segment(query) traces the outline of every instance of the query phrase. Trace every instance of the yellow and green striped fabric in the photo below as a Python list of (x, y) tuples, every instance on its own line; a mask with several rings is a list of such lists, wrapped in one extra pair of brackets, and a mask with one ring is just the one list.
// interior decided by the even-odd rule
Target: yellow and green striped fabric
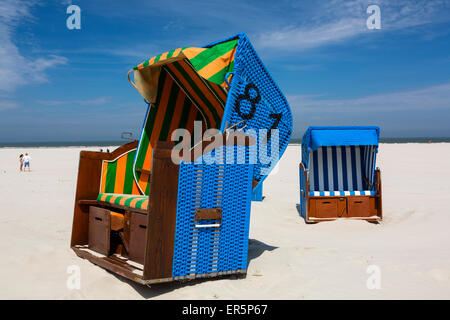
[(132, 194), (139, 195), (140, 193), (133, 176), (133, 164), (136, 152), (136, 149), (134, 149), (111, 161), (104, 160), (102, 164), (102, 171), (100, 187), (100, 193)]
[(224, 80), (226, 73), (231, 72), (234, 67), (234, 59), (236, 47), (238, 40), (231, 40), (226, 42), (220, 43), (209, 48), (188, 47), (175, 49), (158, 55), (149, 59), (134, 67), (134, 70), (140, 70), (149, 67), (165, 64), (182, 59), (187, 58), (200, 76), (211, 82), (215, 83), (222, 86), (226, 86)]
[(199, 76), (190, 63), (185, 60), (179, 60), (166, 65), (162, 68), (159, 80), (157, 98), (154, 106), (150, 107), (146, 118), (138, 147), (134, 170), (135, 177), (142, 194), (149, 195), (149, 174), (138, 169), (151, 172), (152, 150), (157, 141), (170, 141), (172, 133), (176, 128), (184, 128), (193, 134), (194, 121), (198, 120), (203, 122), (203, 128), (220, 128), (227, 96), (224, 90), (217, 84), (206, 82)]
[(106, 203), (119, 205), (130, 208), (136, 209), (147, 210), (148, 206), (149, 196), (135, 195), (118, 194), (110, 193), (100, 193), (97, 198), (97, 201), (105, 202)]

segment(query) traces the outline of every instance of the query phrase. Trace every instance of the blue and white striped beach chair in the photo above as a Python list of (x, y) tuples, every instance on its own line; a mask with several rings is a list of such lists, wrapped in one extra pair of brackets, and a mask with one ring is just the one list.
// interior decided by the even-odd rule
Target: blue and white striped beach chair
[(382, 219), (381, 202), (381, 186), (380, 169), (375, 169), (376, 155), (378, 150), (379, 128), (371, 126), (363, 127), (352, 127), (309, 127), (302, 138), (302, 161), (300, 165), (300, 185), (301, 215), (309, 222), (335, 219), (340, 218), (349, 218), (362, 219), (374, 221)]

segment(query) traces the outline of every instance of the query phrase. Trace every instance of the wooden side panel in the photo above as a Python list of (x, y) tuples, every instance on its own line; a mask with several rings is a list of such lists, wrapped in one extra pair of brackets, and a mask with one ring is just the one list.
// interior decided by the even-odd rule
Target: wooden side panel
[(144, 279), (148, 279), (167, 278), (172, 276), (172, 266), (174, 245), (178, 184), (179, 166), (171, 161), (171, 151), (174, 145), (174, 142), (157, 142), (153, 153), (152, 174), (150, 180), (150, 198), (148, 214), (147, 243), (144, 270)]
[(72, 230), (71, 246), (88, 244), (88, 229), (89, 205), (79, 204), (77, 200), (93, 200), (97, 198), (99, 190), (102, 158), (108, 155), (107, 154), (96, 152), (91, 152), (81, 151), (79, 163), (77, 185), (75, 200), (74, 216)]
[(381, 173), (379, 169), (377, 169), (375, 173), (376, 188), (377, 188), (378, 193), (377, 206), (378, 216), (379, 216), (381, 220), (383, 216), (382, 213), (382, 190)]
[(88, 228), (89, 206), (88, 204), (79, 203), (79, 200), (95, 200), (98, 196), (100, 184), (101, 170), (102, 160), (111, 160), (128, 151), (137, 147), (137, 141), (134, 141), (121, 146), (111, 153), (99, 152), (81, 151), (78, 169), (77, 185), (76, 190), (74, 210), (74, 215), (72, 228), (71, 247), (75, 245), (84, 245), (88, 244)]

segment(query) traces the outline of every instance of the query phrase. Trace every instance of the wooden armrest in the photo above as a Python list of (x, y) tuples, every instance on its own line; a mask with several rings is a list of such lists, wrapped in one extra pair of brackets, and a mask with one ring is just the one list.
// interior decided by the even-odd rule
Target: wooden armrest
[(98, 204), (98, 201), (96, 200), (78, 200), (78, 204), (81, 205), (94, 205)]

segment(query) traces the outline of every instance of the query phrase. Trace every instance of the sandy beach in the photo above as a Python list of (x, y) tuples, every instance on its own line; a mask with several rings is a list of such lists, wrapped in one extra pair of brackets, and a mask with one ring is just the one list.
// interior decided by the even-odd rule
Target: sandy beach
[[(300, 159), (300, 145), (290, 145), (279, 163), (279, 171), (268, 178), (264, 185), (264, 201), (252, 203), (248, 270), (247, 277), (240, 279), (228, 278), (156, 285), (149, 287), (141, 286), (106, 271), (76, 256), (69, 246), (70, 240), (78, 161), (80, 150), (99, 150), (101, 147), (33, 148), (0, 148), (0, 261), (0, 299), (250, 299), (450, 299), (450, 238), (448, 229), (450, 225), (450, 143), (422, 144), (405, 144), (380, 144), (377, 164), (382, 170), (384, 220), (379, 224), (357, 221), (341, 221), (306, 224), (298, 212), (299, 199), (298, 166)], [(77, 265), (81, 270), (81, 290), (68, 290), (66, 283), (68, 278), (67, 267)], [(381, 273), (381, 288), (369, 290), (366, 283), (369, 276), (367, 269), (369, 265), (379, 266)], [(26, 152), (31, 155), (31, 172), (19, 172), (18, 154)]]

